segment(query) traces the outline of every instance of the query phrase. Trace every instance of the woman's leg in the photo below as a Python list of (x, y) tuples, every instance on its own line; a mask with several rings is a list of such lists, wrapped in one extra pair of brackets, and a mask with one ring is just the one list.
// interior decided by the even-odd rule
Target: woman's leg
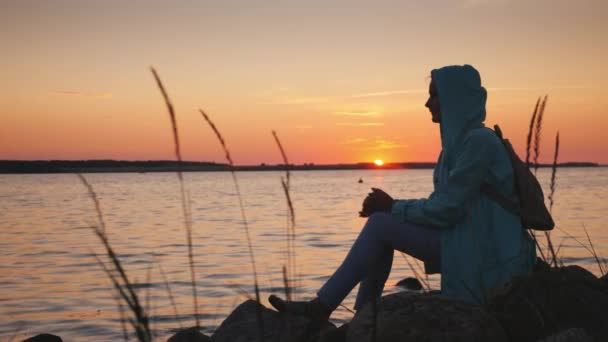
[(357, 284), (365, 279), (357, 300), (357, 309), (364, 303), (380, 295), (390, 271), (392, 264), (393, 250), (398, 250), (424, 261), (438, 263), (440, 259), (439, 254), (439, 231), (409, 223), (401, 223), (389, 214), (383, 213), (376, 213), (370, 216), (342, 264), (317, 293), (319, 300), (328, 307), (335, 309)]
[(394, 253), (394, 249), (387, 249), (379, 259), (377, 263), (360, 282), (354, 308), (355, 310), (359, 310), (362, 306), (364, 304), (371, 300), (376, 299), (380, 297), (384, 288), (385, 283), (389, 276), (392, 266)]

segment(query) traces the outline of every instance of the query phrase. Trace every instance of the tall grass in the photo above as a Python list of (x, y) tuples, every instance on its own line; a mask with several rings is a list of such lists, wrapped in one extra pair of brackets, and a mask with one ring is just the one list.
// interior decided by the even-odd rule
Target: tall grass
[(583, 228), (589, 243), (589, 245), (591, 249), (592, 256), (593, 256), (599, 268), (601, 275), (605, 275), (608, 271), (605, 267), (606, 265), (606, 260), (601, 260), (601, 259), (596, 251), (593, 243), (589, 235), (585, 225), (583, 225)]
[[(542, 127), (545, 109), (548, 95), (545, 95), (541, 102), (541, 97), (538, 98), (529, 126), (526, 142), (526, 163), (529, 169), (530, 167), (530, 151), (533, 142), (533, 148), (534, 155), (533, 159), (534, 173), (536, 176), (539, 165), (540, 147), (542, 132)], [(532, 237), (535, 243), (543, 261), (548, 262), (549, 261), (556, 266), (557, 264), (557, 259), (551, 238), (550, 233), (546, 231), (544, 233), (546, 238), (548, 251), (551, 255), (551, 260), (548, 259), (543, 251), (543, 247), (539, 243), (534, 231), (529, 231), (530, 236)], [(557, 142), (555, 154), (552, 181), (555, 182), (555, 174), (557, 167), (557, 160), (559, 145)], [(555, 187), (555, 183), (552, 184), (553, 190)], [(553, 192), (549, 197), (553, 196)]]
[(139, 342), (148, 342), (152, 340), (152, 335), (149, 323), (149, 318), (144, 308), (141, 306), (139, 298), (118, 257), (111, 245), (106, 234), (105, 223), (97, 195), (92, 186), (82, 174), (76, 174), (87, 190), (89, 196), (92, 200), (94, 204), (98, 219), (101, 218), (96, 225), (92, 227), (96, 236), (99, 238), (105, 248), (106, 254), (111, 263), (113, 269), (108, 268), (105, 263), (101, 260), (97, 254), (93, 254), (95, 258), (113, 284), (120, 298), (126, 303), (134, 317), (127, 319), (134, 329)]
[(166, 90), (156, 70), (153, 67), (149, 67), (152, 73), (167, 107), (171, 122), (173, 134), (175, 151), (175, 155), (180, 166), (177, 172), (179, 182), (184, 223), (186, 230), (188, 250), (188, 256), (191, 279), (191, 284), (193, 296), (194, 315), (195, 321), (195, 325), (198, 329), (200, 325), (198, 311), (198, 302), (196, 281), (194, 257), (193, 256), (192, 231), (192, 219), (188, 197), (186, 194), (183, 177), (181, 170), (182, 158), (180, 148), (180, 144), (178, 130), (174, 108)]
[(539, 97), (537, 100), (530, 122), (529, 126), (529, 130), (527, 135), (526, 144), (526, 155), (525, 162), (529, 169), (530, 165), (530, 153), (531, 145), (536, 119), (541, 98)]
[(544, 111), (548, 95), (545, 96), (539, 107), (534, 131), (534, 172), (536, 175), (539, 165), (540, 147), (542, 132), (542, 126), (544, 114)]
[(287, 247), (286, 253), (287, 257), (287, 266), (283, 266), (283, 279), (286, 298), (288, 301), (292, 300), (292, 290), (294, 294), (296, 289), (294, 279), (296, 279), (296, 265), (295, 242), (295, 212), (290, 192), (290, 174), (288, 158), (277, 134), (273, 129), (272, 134), (281, 154), (285, 167), (285, 178), (281, 177), (281, 184), (285, 195), (288, 212), (286, 235)]
[[(415, 278), (425, 287), (427, 291), (431, 291), (430, 282), (429, 284), (428, 275), (427, 277), (423, 277), (419, 274), (424, 273), (425, 273), (423, 269), (421, 268), (420, 264), (416, 263), (416, 269), (413, 265), (406, 254), (402, 252), (400, 252), (400, 253), (414, 274)], [(414, 260), (416, 261), (415, 257)]]
[[(258, 279), (254, 254), (251, 238), (241, 193), (235, 170), (234, 163), (231, 157), (229, 149), (228, 149), (225, 141), (217, 127), (205, 112), (201, 109), (198, 110), (215, 134), (225, 154), (225, 157), (230, 167), (230, 170), (238, 200), (242, 218), (250, 259), (251, 260), (254, 284), (255, 297), (257, 302), (261, 304), (260, 297), (259, 284)], [(260, 341), (264, 341), (264, 323), (260, 306), (257, 306), (257, 320), (259, 329)]]
[[(541, 98), (540, 96), (537, 100), (529, 125), (529, 128), (526, 140), (526, 164), (529, 169), (530, 167), (530, 153), (532, 145), (532, 138), (534, 137), (536, 120), (537, 120), (539, 105), (540, 107)], [(541, 259), (545, 262), (547, 262), (547, 259), (544, 254), (543, 249), (535, 234), (534, 230), (528, 230), (528, 233), (534, 242), (537, 249), (541, 256)]]
[[(549, 212), (552, 213), (552, 209), (554, 202), (554, 197), (557, 183), (556, 182), (557, 162), (559, 154), (559, 131), (556, 135), (555, 148), (552, 169), (550, 187), (550, 193), (548, 197), (550, 204)], [(552, 262), (555, 267), (557, 267), (557, 254), (554, 248), (551, 238), (551, 231), (545, 231), (545, 235), (547, 240), (548, 247), (552, 257)]]
[(174, 316), (180, 327), (180, 329), (183, 328), (183, 327), (176, 304), (174, 298), (172, 291), (165, 273), (161, 265), (159, 263), (159, 269), (163, 279), (167, 293), (168, 293), (169, 299), (174, 311)]

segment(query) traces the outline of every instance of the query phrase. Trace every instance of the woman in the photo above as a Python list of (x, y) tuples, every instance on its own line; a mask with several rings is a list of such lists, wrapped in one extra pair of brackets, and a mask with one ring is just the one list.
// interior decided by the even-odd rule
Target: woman
[(395, 200), (382, 190), (374, 189), (364, 201), (360, 216), (369, 218), (342, 264), (318, 292), (316, 298), (307, 302), (286, 302), (275, 296), (270, 296), (269, 301), (277, 310), (306, 315), (315, 319), (326, 319), (356, 285), (360, 283), (355, 309), (380, 296), (391, 269), (394, 249), (398, 250), (424, 261), (426, 273), (441, 273), (441, 291), (443, 295), (474, 303), (481, 303), (487, 298), (489, 290), (505, 282), (515, 275), (531, 272), (535, 258), (534, 243), (522, 227), (520, 219), (480, 192), (481, 184), (486, 183), (516, 202), (512, 169), (506, 150), (493, 131), (484, 127), (486, 90), (482, 87), (479, 72), (470, 65), (444, 67), (432, 71), (428, 99), (425, 105), (431, 113), (432, 121), (440, 125), (442, 148), (433, 176), (434, 190), (427, 199)]

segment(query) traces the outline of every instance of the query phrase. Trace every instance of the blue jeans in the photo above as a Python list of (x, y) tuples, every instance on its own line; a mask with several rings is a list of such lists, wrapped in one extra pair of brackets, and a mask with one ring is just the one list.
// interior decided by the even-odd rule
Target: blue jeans
[(358, 283), (361, 281), (355, 305), (355, 310), (360, 309), (362, 305), (381, 296), (385, 283), (388, 278), (392, 266), (394, 250), (398, 250), (425, 262), (440, 265), (440, 247), (439, 230), (410, 223), (403, 223), (386, 213), (374, 213), (369, 218), (341, 265), (321, 288), (317, 293), (319, 300), (330, 308), (335, 309)]

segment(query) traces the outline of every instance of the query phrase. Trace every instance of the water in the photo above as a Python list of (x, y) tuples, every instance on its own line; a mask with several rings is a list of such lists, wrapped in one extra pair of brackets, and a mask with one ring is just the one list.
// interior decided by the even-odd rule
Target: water
[[(103, 248), (90, 227), (97, 221), (94, 207), (83, 186), (73, 174), (52, 175), (0, 175), (0, 340), (20, 339), (42, 332), (54, 333), (63, 337), (65, 341), (115, 341), (123, 338), (114, 288), (92, 254), (98, 254), (105, 260)], [(91, 174), (85, 175), (98, 193), (111, 244), (117, 252), (144, 303), (148, 303), (158, 341), (164, 341), (177, 327), (194, 325), (192, 296), (184, 225), (178, 179), (174, 173), (131, 173), (127, 174)], [(431, 190), (431, 170), (358, 170), (353, 171), (301, 171), (292, 173), (292, 194), (296, 217), (296, 261), (300, 277), (297, 297), (309, 298), (338, 266), (364, 222), (357, 214), (362, 200), (372, 186), (382, 188), (400, 199), (425, 197)], [(253, 293), (253, 279), (241, 214), (230, 173), (184, 173), (186, 187), (191, 199), (194, 247), (201, 322), (206, 332), (211, 333), (237, 304)], [(566, 263), (577, 263), (599, 274), (595, 261), (589, 252), (573, 239), (563, 239), (568, 234), (588, 245), (583, 225), (587, 230), (599, 255), (608, 257), (608, 233), (604, 228), (608, 210), (608, 168), (574, 168), (559, 170), (554, 216), (558, 227), (553, 234), (554, 243), (561, 246), (559, 253)], [(287, 207), (280, 181), (281, 172), (248, 172), (237, 174), (251, 234), (263, 300), (271, 293), (282, 293), (282, 267), (285, 263)], [(394, 267), (385, 292), (398, 291), (393, 284), (413, 273), (401, 255), (396, 253)], [(340, 307), (332, 316), (337, 325), (351, 318), (353, 314)], [(175, 316), (159, 266), (166, 274), (178, 311)], [(539, 178), (548, 191), (549, 169), (539, 170)], [(351, 309), (354, 302), (354, 290), (343, 304)], [(429, 279), (433, 287), (438, 288), (438, 277), (434, 276)]]

